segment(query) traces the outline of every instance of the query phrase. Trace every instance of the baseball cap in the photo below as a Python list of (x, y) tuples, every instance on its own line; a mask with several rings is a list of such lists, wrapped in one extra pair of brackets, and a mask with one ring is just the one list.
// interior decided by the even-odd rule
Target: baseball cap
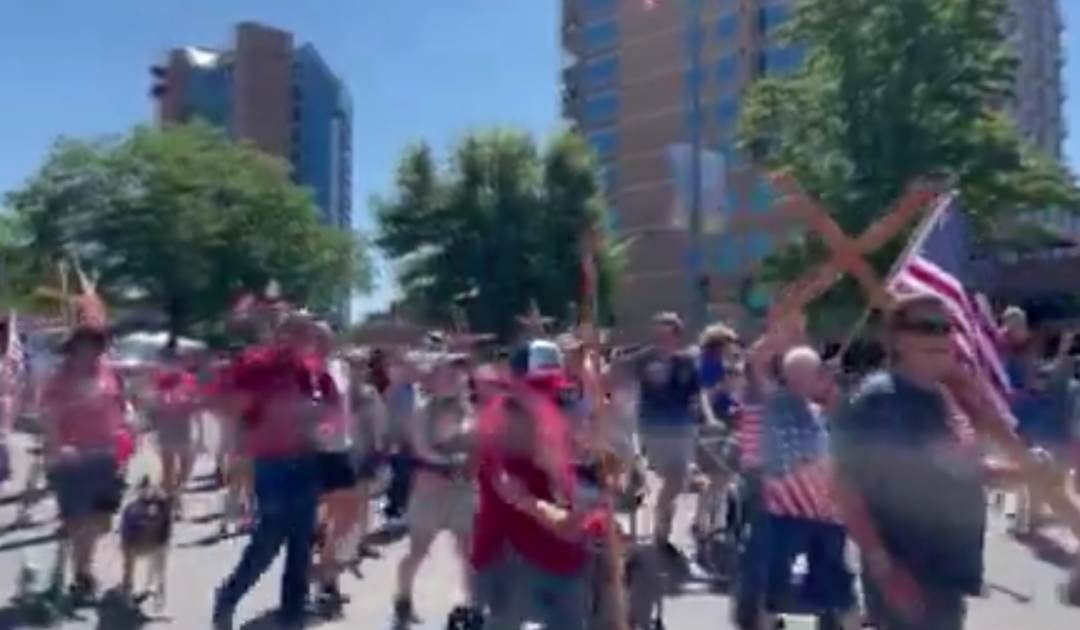
[(519, 377), (533, 376), (563, 371), (564, 365), (564, 356), (562, 351), (555, 342), (547, 340), (535, 340), (518, 348), (511, 353), (508, 361), (510, 370), (513, 375)]

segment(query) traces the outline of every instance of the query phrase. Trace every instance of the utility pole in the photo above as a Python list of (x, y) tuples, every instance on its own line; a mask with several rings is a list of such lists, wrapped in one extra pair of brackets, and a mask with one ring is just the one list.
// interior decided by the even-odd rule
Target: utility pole
[(690, 323), (693, 330), (700, 330), (708, 324), (710, 298), (709, 273), (706, 258), (705, 211), (702, 187), (703, 179), (704, 120), (702, 91), (705, 76), (704, 61), (704, 35), (701, 23), (705, 0), (684, 0), (687, 4), (689, 34), (692, 42), (690, 65), (693, 82), (689, 103), (691, 124), (690, 137), (691, 199), (688, 225), (691, 253), (691, 267), (693, 296)]

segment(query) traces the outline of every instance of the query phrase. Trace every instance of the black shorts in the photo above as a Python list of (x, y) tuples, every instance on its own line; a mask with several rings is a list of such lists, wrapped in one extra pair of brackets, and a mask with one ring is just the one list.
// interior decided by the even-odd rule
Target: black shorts
[(74, 521), (96, 516), (112, 516), (118, 511), (122, 503), (125, 486), (124, 481), (115, 458), (112, 454), (95, 454), (80, 455), (70, 460), (60, 462), (49, 467), (46, 473), (49, 485), (56, 497), (61, 519), (67, 521)]
[(385, 456), (380, 453), (368, 453), (357, 457), (356, 466), (357, 479), (362, 482), (369, 482), (376, 479), (380, 468), (385, 464)]
[(352, 488), (356, 486), (358, 482), (357, 470), (351, 452), (326, 452), (318, 454), (317, 464), (319, 469), (320, 483), (320, 488), (323, 493), (335, 492)]

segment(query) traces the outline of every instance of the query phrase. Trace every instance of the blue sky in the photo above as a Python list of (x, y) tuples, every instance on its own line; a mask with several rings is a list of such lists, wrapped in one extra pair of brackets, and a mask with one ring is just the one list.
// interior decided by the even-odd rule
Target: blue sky
[[(151, 117), (147, 69), (169, 47), (188, 44), (217, 45), (226, 44), (231, 23), (251, 19), (291, 30), (301, 39), (313, 42), (351, 88), (354, 104), (354, 194), (358, 228), (370, 227), (363, 205), (369, 195), (389, 187), (397, 154), (406, 142), (422, 138), (442, 148), (472, 128), (485, 125), (510, 125), (538, 133), (549, 133), (557, 125), (558, 2), (535, 0), (308, 0), (1, 0), (0, 9), (0, 71), (0, 120), (4, 120), (0, 167), (0, 192), (15, 186), (33, 171), (56, 135), (88, 136), (119, 131)], [(1079, 133), (1069, 140), (1067, 152), (1074, 167), (1080, 166), (1080, 43), (1068, 51), (1067, 81), (1070, 95), (1067, 118)], [(1080, 42), (1080, 1), (1062, 1), (1073, 42)], [(386, 302), (391, 291), (386, 282), (379, 292), (357, 304), (363, 311)]]

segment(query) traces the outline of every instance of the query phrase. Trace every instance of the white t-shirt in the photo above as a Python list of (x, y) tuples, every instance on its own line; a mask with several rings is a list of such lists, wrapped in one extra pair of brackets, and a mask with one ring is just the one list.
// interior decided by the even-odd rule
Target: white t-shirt
[(337, 391), (341, 393), (341, 407), (338, 411), (338, 417), (329, 422), (322, 423), (318, 436), (318, 448), (324, 452), (340, 452), (348, 450), (351, 446), (351, 417), (347, 394), (350, 390), (350, 378), (347, 365), (341, 359), (331, 359), (327, 365), (327, 370), (335, 385)]

